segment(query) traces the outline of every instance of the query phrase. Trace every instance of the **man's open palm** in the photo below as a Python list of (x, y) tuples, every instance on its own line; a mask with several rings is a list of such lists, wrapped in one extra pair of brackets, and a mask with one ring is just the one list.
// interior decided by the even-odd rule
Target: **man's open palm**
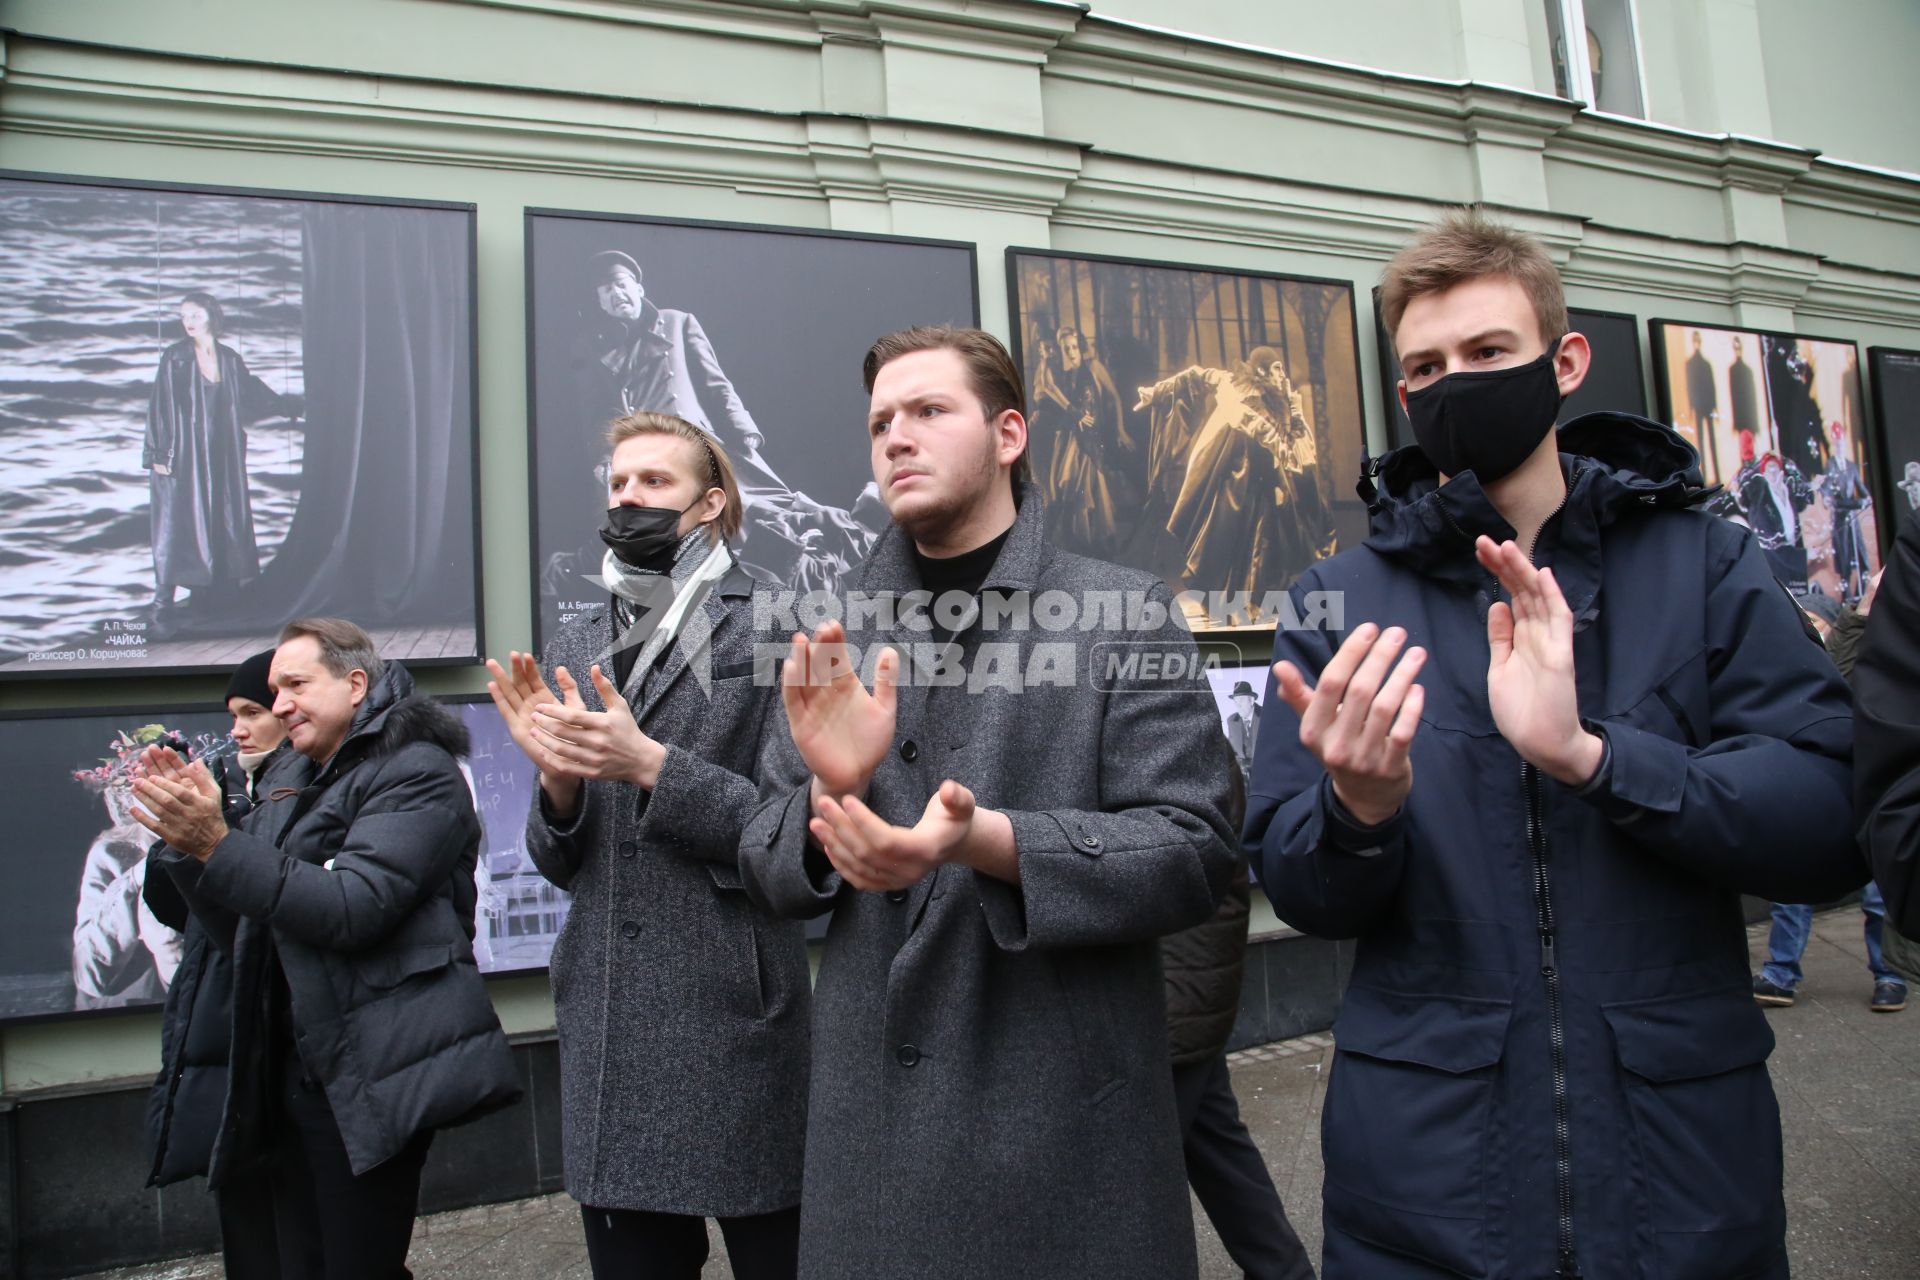
[(895, 728), (897, 652), (885, 649), (877, 659), (873, 690), (866, 689), (850, 660), (842, 624), (829, 620), (810, 638), (796, 632), (782, 670), (782, 694), (793, 742), (826, 795), (860, 795), (892, 743)]

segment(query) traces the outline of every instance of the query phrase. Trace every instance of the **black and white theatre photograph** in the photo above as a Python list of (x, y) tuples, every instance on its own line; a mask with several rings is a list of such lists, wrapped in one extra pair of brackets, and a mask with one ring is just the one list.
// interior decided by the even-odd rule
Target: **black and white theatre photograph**
[(1279, 613), (1269, 606), (1303, 569), (1365, 536), (1365, 510), (1353, 491), (1365, 449), (1352, 287), (1346, 283), (1015, 249), (1007, 254), (1018, 358), (1027, 381), (1032, 472), (1046, 501), (1049, 534), (1064, 549), (1149, 570), (1183, 593), (1189, 624), (1197, 630), (1274, 626)]
[(270, 643), (288, 618), (333, 612), (369, 626), (385, 655), (417, 663), (473, 661), (479, 651), (476, 547), (471, 208), (153, 186), (0, 175), (0, 571), (0, 678), (223, 669)]
[(618, 417), (645, 410), (675, 414), (710, 432), (732, 459), (747, 512), (739, 558), (754, 576), (801, 591), (834, 590), (847, 570), (861, 561), (889, 519), (867, 468), (862, 358), (876, 337), (917, 323), (975, 324), (978, 312), (974, 251), (969, 244), (541, 211), (527, 216), (531, 446), (537, 634), (542, 640), (576, 612), (604, 597), (602, 566), (608, 550), (597, 533), (607, 504), (607, 428)]

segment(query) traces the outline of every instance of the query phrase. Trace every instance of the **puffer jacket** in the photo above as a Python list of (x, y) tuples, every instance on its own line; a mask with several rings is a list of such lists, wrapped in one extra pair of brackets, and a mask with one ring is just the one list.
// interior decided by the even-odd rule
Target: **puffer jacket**
[(474, 960), (475, 867), (481, 829), (456, 759), (467, 750), (467, 732), (457, 716), (414, 692), (411, 677), (392, 662), (369, 690), (340, 749), (323, 765), (298, 756), (245, 831), (230, 831), (205, 863), (183, 867), (176, 880), (217, 944), (223, 941), (222, 912), (232, 913), (231, 951), (235, 969), (232, 1074), (209, 1179), (217, 1188), (228, 1162), (242, 1163), (264, 1147), (271, 1029), (253, 1012), (265, 1008), (266, 945), (275, 946), (287, 984), (301, 1065), (324, 1089), (355, 1175), (386, 1161), (422, 1132), (456, 1125), (511, 1103), (521, 1095), (511, 1053)]
[[(1246, 862), (1240, 861), (1212, 918), (1161, 939), (1161, 954), (1165, 978), (1170, 1063), (1177, 1067), (1207, 1062), (1225, 1051), (1237, 1018), (1244, 975), (1250, 916), (1250, 885)], [(1245, 788), (1237, 762), (1230, 762), (1226, 773), (1232, 785), (1228, 815), (1237, 831), (1245, 811)]]
[[(1388, 455), (1377, 468), (1369, 540), (1310, 569), (1293, 590), (1342, 593), (1343, 627), (1401, 625), (1427, 652), (1424, 714), (1412, 747), (1413, 789), (1400, 814), (1378, 830), (1355, 829), (1333, 805), (1325, 772), (1292, 731), (1260, 735), (1245, 837), (1280, 916), (1316, 936), (1359, 939), (1323, 1116), (1325, 1256), (1327, 1280), (1457, 1276), (1748, 1280), (1786, 1277), (1780, 1118), (1765, 1066), (1774, 1038), (1751, 995), (1741, 892), (1780, 902), (1828, 902), (1865, 882), (1867, 869), (1851, 840), (1848, 691), (1770, 573), (1751, 532), (1688, 507), (1702, 496), (1697, 459), (1672, 430), (1625, 414), (1593, 414), (1566, 425), (1559, 438), (1569, 496), (1540, 532), (1535, 560), (1552, 568), (1573, 613), (1579, 711), (1607, 740), (1609, 757), (1586, 788), (1566, 788), (1525, 765), (1496, 728), (1487, 699), (1486, 611), (1501, 589), (1474, 559), (1474, 535), (1514, 536), (1470, 472), (1443, 486), (1417, 447)], [(1282, 629), (1275, 652), (1316, 678), (1347, 632)]]
[[(208, 1173), (226, 1099), (232, 1043), (234, 973), (230, 955), (191, 911), (174, 875), (183, 868), (183, 857), (158, 842), (152, 851), (143, 896), (158, 920), (182, 934), (182, 958), (168, 991), (162, 1022), (162, 1064), (149, 1097), (147, 1123), (153, 1157), (148, 1186), (160, 1186)], [(221, 762), (219, 781), (229, 825), (243, 828), (255, 809), (246, 773), (231, 759)], [(255, 795), (269, 795), (296, 756), (285, 742), (257, 765)]]

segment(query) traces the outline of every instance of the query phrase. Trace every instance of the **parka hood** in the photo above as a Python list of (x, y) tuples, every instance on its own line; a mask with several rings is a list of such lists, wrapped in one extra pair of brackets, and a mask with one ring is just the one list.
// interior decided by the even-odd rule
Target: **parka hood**
[(415, 742), (430, 742), (458, 759), (470, 753), (470, 735), (462, 719), (432, 699), (416, 693), (410, 673), (398, 662), (388, 661), (378, 679), (370, 687), (336, 759), (360, 758), (369, 755), (387, 755)]
[[(1558, 521), (1555, 572), (1577, 613), (1584, 605), (1579, 589), (1598, 582), (1599, 532), (1609, 524), (1656, 510), (1691, 507), (1718, 489), (1704, 485), (1696, 451), (1671, 428), (1641, 416), (1609, 411), (1583, 415), (1558, 429), (1561, 464), (1570, 488)], [(1372, 459), (1358, 484), (1358, 494), (1368, 505), (1371, 531), (1364, 545), (1425, 575), (1472, 585), (1485, 577), (1473, 555), (1473, 540), (1482, 533), (1502, 542), (1516, 533), (1489, 501), (1477, 478), (1469, 471), (1441, 485), (1436, 467), (1415, 444)]]

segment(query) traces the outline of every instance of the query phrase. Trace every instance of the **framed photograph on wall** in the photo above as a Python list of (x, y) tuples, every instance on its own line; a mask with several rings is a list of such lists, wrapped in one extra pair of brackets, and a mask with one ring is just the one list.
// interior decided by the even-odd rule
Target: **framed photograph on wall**
[(9, 445), (0, 467), (0, 591), (0, 678), (224, 670), (272, 643), (282, 623), (299, 615), (340, 614), (368, 627), (385, 655), (417, 665), (473, 663), (481, 652), (474, 349), (474, 207), (0, 173), (0, 423)]
[(1011, 248), (1007, 260), (1016, 355), (1028, 383), (1031, 467), (1047, 505), (1050, 537), (1069, 550), (1151, 571), (1181, 594), (1190, 625), (1198, 631), (1275, 625), (1278, 597), (1303, 569), (1366, 535), (1366, 511), (1353, 491), (1365, 449), (1353, 288), (1346, 282)]
[(739, 557), (750, 573), (801, 590), (830, 589), (862, 559), (888, 519), (870, 475), (861, 364), (873, 340), (888, 332), (921, 323), (978, 324), (975, 249), (964, 243), (531, 209), (526, 218), (529, 315), (530, 481), (532, 488), (537, 643), (580, 610), (607, 597), (599, 580), (606, 549), (598, 534), (606, 506), (606, 429), (621, 414), (650, 410), (677, 414), (712, 432), (734, 460), (747, 510)]
[(1886, 510), (1886, 536), (1891, 540), (1902, 520), (1920, 518), (1920, 502), (1920, 352), (1873, 346), (1867, 351), (1874, 395), (1876, 427), (1875, 463), (1883, 480), (1881, 498)]
[(1815, 590), (1837, 601), (1855, 602), (1881, 560), (1872, 463), (1867, 454), (1858, 353), (1853, 342), (1654, 319), (1648, 326), (1654, 357), (1658, 414), (1698, 451), (1705, 480), (1724, 486), (1711, 509), (1752, 528), (1777, 577), (1797, 594)]
[(181, 958), (181, 937), (155, 917), (142, 899), (152, 835), (135, 820), (130, 767), (146, 745), (169, 739), (200, 754), (228, 755), (231, 717), (217, 706), (138, 708), (115, 712), (0, 714), (0, 763), (14, 795), (33, 799), (10, 806), (4, 877), (8, 886), (8, 927), (0, 933), (0, 1022), (160, 1004)]
[[(1560, 425), (1591, 412), (1610, 410), (1645, 416), (1647, 405), (1637, 317), (1630, 314), (1572, 308), (1568, 311), (1570, 330), (1586, 336), (1592, 351), (1592, 362), (1584, 384), (1563, 402), (1557, 421)], [(1388, 449), (1414, 444), (1411, 425), (1397, 394), (1401, 375), (1391, 341), (1380, 318), (1379, 288), (1373, 289), (1376, 343), (1380, 362), (1382, 403), (1386, 417)]]

